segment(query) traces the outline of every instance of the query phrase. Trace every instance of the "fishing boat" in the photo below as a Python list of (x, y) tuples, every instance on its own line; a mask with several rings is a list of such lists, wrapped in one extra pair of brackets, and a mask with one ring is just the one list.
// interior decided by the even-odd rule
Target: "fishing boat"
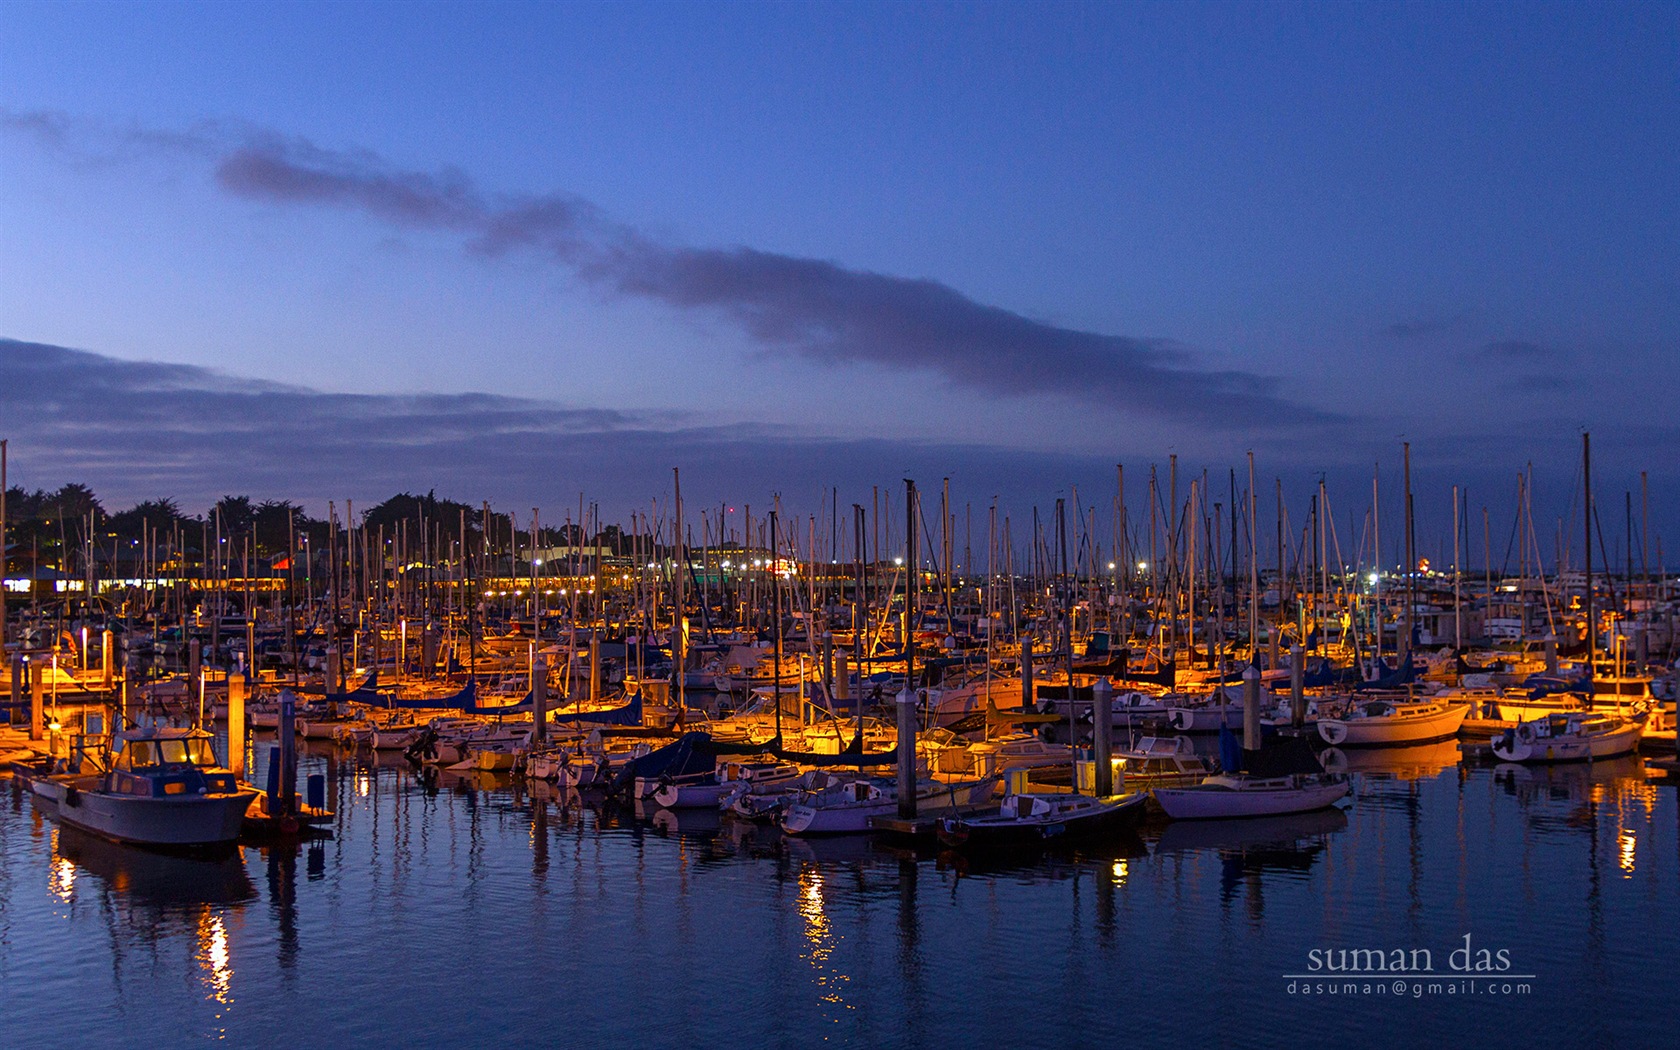
[(1470, 705), (1432, 700), (1414, 701), (1375, 699), (1355, 703), (1338, 718), (1319, 717), (1316, 724), (1318, 732), (1325, 742), (1338, 747), (1365, 747), (1404, 746), (1452, 738), (1457, 735), (1470, 710)]
[(1138, 791), (1102, 798), (1070, 793), (1023, 793), (1006, 796), (997, 813), (970, 817), (945, 817), (935, 828), (940, 842), (955, 848), (974, 849), (1037, 845), (1091, 837), (1135, 826), (1143, 820), (1148, 794)]
[(237, 840), (247, 808), (258, 793), (217, 762), (210, 734), (204, 730), (168, 727), (146, 727), (118, 734), (109, 772), (85, 774), (62, 774), (31, 778), (33, 796), (49, 804), (62, 822), (116, 841), (155, 846), (187, 847), (221, 844)]
[(1495, 738), (1491, 747), (1495, 756), (1504, 762), (1537, 763), (1581, 761), (1611, 757), (1630, 753), (1637, 749), (1643, 729), (1643, 720), (1612, 714), (1568, 711), (1524, 722)]

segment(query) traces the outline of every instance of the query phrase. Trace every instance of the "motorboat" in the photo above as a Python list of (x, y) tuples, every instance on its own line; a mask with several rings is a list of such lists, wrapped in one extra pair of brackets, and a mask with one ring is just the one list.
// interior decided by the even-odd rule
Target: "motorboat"
[(200, 729), (154, 726), (118, 733), (108, 772), (43, 775), (29, 780), (35, 797), (49, 804), (62, 822), (116, 841), (154, 846), (187, 847), (228, 843), (238, 839), (246, 811), (259, 793), (217, 762), (210, 733)]
[[(899, 800), (896, 782), (886, 779), (861, 778), (842, 782), (828, 789), (807, 795), (789, 805), (780, 818), (780, 826), (785, 833), (793, 835), (860, 833), (871, 830), (870, 818), (890, 816), (897, 810)], [(944, 782), (929, 780), (919, 780), (915, 787), (918, 806), (944, 805), (954, 808), (975, 804), (991, 797), (998, 781), (993, 776), (981, 779)]]
[(1357, 747), (1406, 746), (1456, 737), (1470, 711), (1470, 704), (1432, 700), (1414, 701), (1374, 699), (1355, 703), (1337, 718), (1320, 717), (1315, 725), (1324, 742), (1342, 748)]
[(1497, 758), (1505, 762), (1534, 763), (1582, 761), (1623, 755), (1637, 750), (1643, 730), (1643, 720), (1615, 714), (1567, 711), (1524, 722), (1493, 739), (1492, 750)]
[(724, 762), (713, 772), (674, 778), (659, 787), (652, 796), (654, 802), (667, 809), (690, 808), (718, 809), (722, 798), (748, 793), (773, 794), (783, 787), (798, 781), (802, 774), (798, 765), (784, 762)]
[(976, 816), (943, 818), (935, 828), (940, 842), (959, 849), (974, 849), (1037, 845), (1086, 838), (1135, 826), (1143, 820), (1148, 794), (1138, 791), (1106, 797), (1066, 793), (1023, 793), (1006, 796), (997, 813)]

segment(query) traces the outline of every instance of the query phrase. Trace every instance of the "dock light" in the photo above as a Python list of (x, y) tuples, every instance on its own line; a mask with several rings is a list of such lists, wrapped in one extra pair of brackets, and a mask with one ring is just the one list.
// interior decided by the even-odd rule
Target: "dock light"
[(901, 566), (904, 564), (904, 560), (902, 556), (895, 556), (893, 559), (895, 566)]
[(1376, 586), (1379, 580), (1379, 573), (1373, 572), (1368, 575), (1367, 581), (1369, 585)]
[(1145, 561), (1139, 561), (1137, 564), (1137, 568), (1139, 572), (1147, 571), (1148, 567), (1148, 563)]
[(48, 729), (53, 732), (59, 732), (62, 728), (60, 723), (56, 720), (49, 723)]
[(1111, 562), (1107, 564), (1108, 571), (1114, 571), (1116, 568), (1116, 563)]

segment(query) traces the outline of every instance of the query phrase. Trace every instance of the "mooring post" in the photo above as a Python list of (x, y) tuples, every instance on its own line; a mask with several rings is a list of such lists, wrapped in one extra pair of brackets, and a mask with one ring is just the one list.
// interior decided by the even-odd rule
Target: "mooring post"
[(913, 685), (907, 682), (906, 687), (897, 697), (897, 749), (898, 753), (897, 774), (898, 812), (900, 819), (913, 820), (917, 814), (915, 768), (917, 728), (917, 696)]
[(1106, 676), (1098, 676), (1091, 688), (1093, 723), (1094, 794), (1098, 797), (1107, 797), (1115, 793), (1112, 762), (1112, 688)]
[(1034, 692), (1033, 647), (1031, 636), (1021, 640), (1020, 664), (1022, 677), (1021, 696), (1021, 707), (1023, 711), (1032, 711), (1035, 701)]
[(279, 722), (277, 730), (279, 759), (278, 792), (278, 816), (294, 814), (296, 808), (295, 789), (297, 754), (295, 716), (296, 696), (287, 689), (281, 693), (279, 700)]
[(14, 726), (21, 720), (23, 703), (22, 694), (26, 664), (24, 655), (19, 652), (12, 655), (10, 681), (10, 704), (7, 721)]
[(39, 741), (43, 739), (43, 664), (36, 660), (28, 660), (28, 670), (30, 685), (30, 740)]
[(531, 686), (533, 706), (533, 724), (532, 739), (533, 745), (541, 745), (547, 741), (547, 680), (548, 672), (546, 658), (539, 654), (532, 659)]
[(834, 704), (837, 714), (850, 712), (849, 681), (850, 672), (848, 654), (842, 650), (834, 654)]
[(1291, 668), (1290, 678), (1291, 684), (1291, 715), (1292, 725), (1298, 729), (1303, 728), (1306, 715), (1306, 704), (1304, 694), (1304, 649), (1299, 643), (1290, 646)]
[(1261, 672), (1252, 662), (1242, 673), (1244, 716), (1244, 749), (1252, 751), (1258, 751), (1261, 745), (1260, 700), (1260, 686)]
[(189, 641), (187, 675), (189, 694), (190, 700), (198, 700), (202, 705), (202, 645), (199, 639), (194, 638)]
[(101, 666), (103, 690), (108, 693), (113, 689), (115, 668), (114, 649), (114, 632), (110, 629), (106, 629), (102, 632), (101, 641)]
[(227, 682), (228, 723), (228, 768), (238, 777), (243, 777), (245, 769), (245, 701), (248, 676), (244, 674), (229, 674)]

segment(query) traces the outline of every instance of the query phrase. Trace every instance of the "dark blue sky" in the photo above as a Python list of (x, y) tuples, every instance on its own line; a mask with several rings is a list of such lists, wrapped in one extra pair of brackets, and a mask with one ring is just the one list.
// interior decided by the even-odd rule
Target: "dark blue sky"
[[(476, 470), (416, 436), (416, 463), (339, 461), (303, 446), (272, 471), (182, 445), (155, 470), (123, 461), (147, 436), (44, 422), (14, 397), (3, 422), (19, 468), (41, 485), (83, 476), (115, 502), (280, 486), (310, 502), (460, 477), (459, 498), (557, 504), (581, 488), (628, 507), (667, 490), (663, 467), (707, 458), (721, 434), (740, 445), (695, 479), (702, 488), (807, 490), (921, 469), (958, 479), (970, 500), (1052, 501), (1058, 491), (1107, 485), (1112, 463), (1185, 462), (1222, 472), (1256, 449), (1263, 477), (1336, 478), (1350, 507), (1368, 501), (1369, 470), (1410, 439), (1435, 503), (1452, 482), (1501, 493), (1530, 461), (1557, 504), (1536, 510), (1542, 521), (1567, 515), (1580, 429), (1594, 431), (1607, 501), (1651, 471), (1656, 522), (1678, 523), (1674, 373), (1680, 326), (1680, 7), (1675, 4), (86, 5), (11, 3), (0, 21), (0, 336), (101, 354), (51, 363), (112, 372), (106, 396), (145, 397), (122, 361), (217, 369), (229, 384), (274, 383), (352, 397), (316, 401), (316, 434), (362, 425), (346, 404), (555, 458), (552, 420), (620, 418), (646, 445), (601, 444), (565, 468)], [(470, 392), (498, 408), (442, 422), (412, 408)], [(546, 422), (532, 430), (496, 423), (501, 397), (537, 403)]]

